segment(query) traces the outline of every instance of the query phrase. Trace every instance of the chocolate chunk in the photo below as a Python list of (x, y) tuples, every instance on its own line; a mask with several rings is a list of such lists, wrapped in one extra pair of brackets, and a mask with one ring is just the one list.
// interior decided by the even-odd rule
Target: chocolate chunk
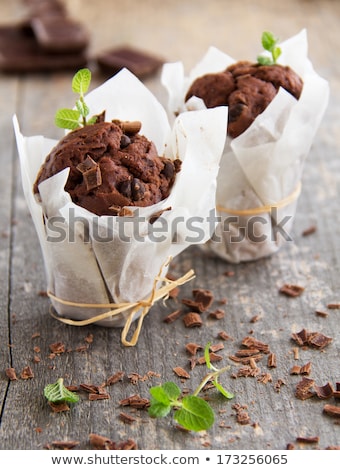
[(153, 55), (131, 47), (122, 47), (114, 48), (106, 51), (98, 55), (96, 59), (100, 69), (106, 74), (113, 75), (120, 71), (122, 68), (126, 68), (139, 78), (143, 78), (156, 72), (161, 67), (164, 62), (162, 59)]
[(86, 55), (83, 52), (51, 54), (41, 49), (30, 28), (24, 24), (20, 25), (0, 26), (0, 71), (8, 73), (18, 73), (33, 72), (52, 71), (69, 70), (76, 71), (86, 65), (87, 61)]
[(142, 200), (144, 196), (145, 190), (144, 184), (137, 178), (134, 178), (131, 184), (131, 189), (132, 197), (134, 201), (138, 201)]
[(286, 295), (290, 297), (295, 297), (299, 296), (303, 293), (304, 289), (303, 287), (297, 285), (289, 284), (285, 284), (280, 288), (279, 292)]
[(89, 42), (89, 35), (82, 24), (66, 17), (60, 16), (49, 16), (47, 17), (33, 17), (30, 23), (39, 46), (45, 51), (51, 53), (77, 53), (85, 50)]

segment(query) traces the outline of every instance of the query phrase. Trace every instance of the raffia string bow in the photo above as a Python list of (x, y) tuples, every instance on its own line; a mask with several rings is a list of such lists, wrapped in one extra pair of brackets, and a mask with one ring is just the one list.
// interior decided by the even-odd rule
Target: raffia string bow
[[(163, 264), (158, 274), (154, 280), (152, 292), (148, 298), (134, 302), (111, 303), (105, 304), (93, 304), (73, 302), (62, 299), (56, 296), (52, 293), (48, 291), (48, 296), (52, 299), (64, 305), (85, 308), (110, 308), (108, 311), (84, 320), (74, 320), (57, 316), (51, 310), (51, 315), (56, 319), (66, 324), (76, 326), (85, 326), (117, 315), (129, 311), (126, 321), (121, 334), (121, 341), (124, 346), (136, 346), (145, 316), (149, 313), (150, 308), (160, 299), (166, 300), (173, 289), (190, 281), (195, 277), (194, 271), (190, 270), (183, 276), (175, 280), (169, 279), (161, 275), (163, 268), (168, 265), (171, 260)], [(136, 328), (132, 335), (131, 339), (127, 340), (128, 334), (135, 316), (142, 308)], [(157, 288), (157, 286), (160, 282), (164, 284)]]

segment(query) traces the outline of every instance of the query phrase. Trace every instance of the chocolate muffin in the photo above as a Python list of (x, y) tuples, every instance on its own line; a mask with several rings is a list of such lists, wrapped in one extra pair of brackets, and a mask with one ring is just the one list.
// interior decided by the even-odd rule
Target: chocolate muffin
[(144, 136), (139, 133), (141, 126), (141, 122), (105, 122), (101, 121), (75, 130), (69, 133), (55, 146), (47, 157), (39, 172), (33, 188), (35, 195), (39, 193), (38, 187), (41, 182), (54, 175), (66, 168), (70, 168), (69, 176), (64, 189), (69, 193), (74, 203), (98, 215), (123, 215), (122, 208), (126, 206), (150, 206), (164, 199), (169, 195), (177, 173), (180, 169), (181, 164), (180, 160), (173, 160), (158, 156), (155, 145)]
[(298, 100), (303, 88), (302, 80), (290, 67), (277, 64), (271, 65), (265, 65), (244, 61), (240, 61), (231, 65), (223, 72), (207, 74), (198, 78), (193, 82), (186, 95), (185, 102), (193, 96), (197, 96), (203, 100), (207, 108), (218, 106), (228, 106), (228, 125), (227, 134), (232, 138), (239, 136), (249, 127), (258, 115), (263, 112), (276, 95), (281, 86)]

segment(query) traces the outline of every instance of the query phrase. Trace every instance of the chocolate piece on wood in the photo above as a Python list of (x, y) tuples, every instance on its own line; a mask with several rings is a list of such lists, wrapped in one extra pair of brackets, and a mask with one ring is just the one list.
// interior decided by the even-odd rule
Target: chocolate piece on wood
[(159, 57), (157, 57), (152, 54), (127, 46), (120, 47), (105, 51), (98, 55), (96, 59), (100, 69), (106, 74), (113, 75), (120, 71), (122, 68), (126, 68), (139, 78), (143, 78), (154, 73), (163, 65), (164, 61)]
[(76, 71), (80, 68), (86, 66), (87, 60), (85, 53), (67, 53), (51, 54), (42, 50), (36, 40), (30, 27), (26, 24), (18, 25), (0, 26), (0, 71), (8, 73), (42, 72), (47, 71), (69, 70)]
[(41, 17), (37, 16), (32, 18), (30, 23), (34, 34), (39, 45), (44, 51), (51, 53), (64, 53), (81, 52), (88, 46), (89, 40), (89, 34), (82, 24), (69, 18), (61, 16), (55, 16)]

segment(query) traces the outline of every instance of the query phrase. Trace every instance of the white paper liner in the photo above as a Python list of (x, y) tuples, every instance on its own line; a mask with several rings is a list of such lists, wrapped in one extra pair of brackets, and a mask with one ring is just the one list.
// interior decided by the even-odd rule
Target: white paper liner
[[(272, 254), (287, 240), (291, 240), (290, 234), (296, 210), (297, 197), (305, 159), (309, 152), (329, 100), (329, 83), (317, 74), (307, 56), (308, 48), (306, 29), (281, 44), (282, 54), (279, 58), (278, 63), (289, 66), (300, 75), (304, 83), (302, 94), (298, 101), (282, 88), (264, 112), (260, 114), (246, 131), (235, 139), (227, 138), (222, 158), (217, 187), (217, 206), (226, 209), (218, 212), (221, 219), (214, 236), (205, 246), (227, 261), (236, 263), (253, 260)], [(165, 64), (162, 73), (162, 82), (168, 92), (168, 111), (171, 117), (185, 111), (205, 108), (203, 101), (195, 96), (185, 103), (185, 96), (192, 83), (196, 78), (205, 74), (223, 71), (236, 60), (211, 46), (203, 58), (185, 78), (183, 66), (181, 62)], [(271, 205), (274, 209), (255, 215), (236, 215), (236, 211)], [(284, 207), (279, 203), (286, 198), (291, 201)], [(296, 194), (296, 199), (288, 197)]]
[[(227, 123), (227, 108), (184, 113), (178, 118), (171, 129), (164, 109), (156, 99), (134, 75), (125, 69), (88, 94), (86, 100), (92, 115), (106, 110), (106, 119), (139, 120), (142, 124), (141, 133), (155, 143), (159, 154), (174, 159), (179, 157), (182, 161), (182, 167), (168, 198), (152, 206), (141, 208), (133, 207), (133, 216), (127, 218), (108, 216), (97, 216), (72, 202), (68, 193), (64, 191), (69, 169), (67, 168), (39, 185), (41, 205), (33, 194), (33, 185), (40, 167), (47, 155), (58, 142), (41, 136), (24, 137), (21, 133), (16, 117), (13, 119), (21, 167), (23, 189), (40, 242), (46, 271), (48, 290), (59, 299), (82, 304), (105, 304), (142, 301), (150, 296), (157, 276), (162, 268), (165, 277), (167, 260), (174, 257), (191, 244), (204, 243), (211, 237), (214, 226), (207, 220), (215, 208), (216, 180), (225, 141), (224, 129)], [(107, 308), (88, 308), (66, 305), (52, 297), (52, 304), (60, 316), (82, 321), (107, 312)], [(97, 322), (101, 325), (119, 327), (124, 325), (129, 312)], [(154, 224), (149, 224), (149, 218), (160, 210), (166, 210)], [(196, 219), (199, 229), (194, 230), (190, 222)], [(138, 311), (133, 320), (138, 319)]]

